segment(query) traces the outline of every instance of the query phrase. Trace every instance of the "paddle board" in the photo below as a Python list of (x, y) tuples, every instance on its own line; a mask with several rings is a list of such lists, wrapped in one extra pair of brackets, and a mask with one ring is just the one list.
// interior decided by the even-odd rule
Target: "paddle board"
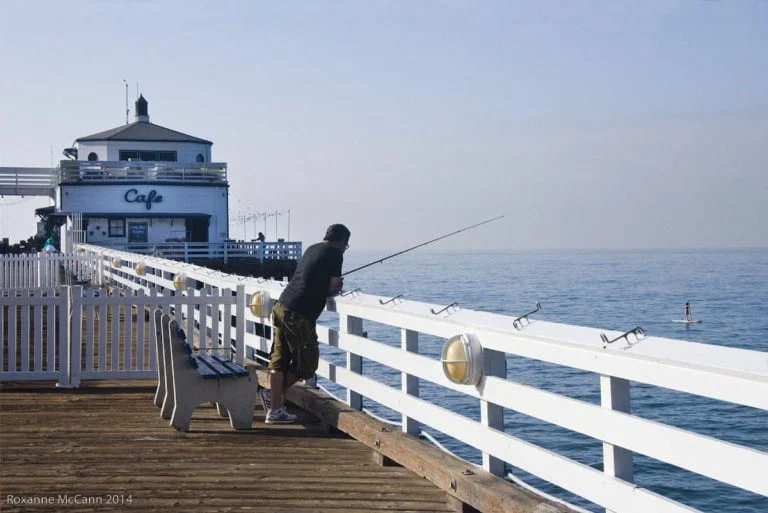
[(672, 322), (681, 323), (691, 324), (694, 323), (700, 323), (704, 321), (700, 320), (672, 320)]

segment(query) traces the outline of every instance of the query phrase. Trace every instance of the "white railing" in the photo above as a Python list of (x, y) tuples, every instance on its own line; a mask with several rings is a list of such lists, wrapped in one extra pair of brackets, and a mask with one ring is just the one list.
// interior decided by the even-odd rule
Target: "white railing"
[(62, 387), (69, 383), (70, 339), (70, 325), (69, 321), (70, 299), (67, 287), (60, 289), (45, 288), (25, 289), (0, 289), (0, 370), (0, 381), (9, 380), (56, 380)]
[(0, 167), (0, 195), (33, 196), (45, 196), (54, 197), (57, 183), (57, 174), (55, 168)]
[(157, 181), (191, 183), (227, 183), (227, 168), (225, 163), (192, 163), (170, 162), (114, 161), (76, 161), (64, 160), (60, 162), (59, 178), (62, 183), (81, 182), (97, 182), (116, 183), (128, 181)]
[[(504, 472), (504, 463), (515, 466), (614, 512), (688, 512), (691, 508), (632, 484), (632, 456), (635, 452), (758, 494), (768, 495), (767, 453), (629, 414), (629, 381), (635, 381), (768, 411), (768, 370), (765, 365), (767, 353), (652, 337), (606, 345), (597, 329), (537, 321), (515, 325), (512, 317), (400, 299), (384, 303), (380, 297), (357, 292), (329, 300), (327, 309), (339, 315), (339, 329), (318, 326), (320, 341), (347, 353), (347, 366), (339, 366), (321, 358), (318, 375), (346, 388), (348, 404), (359, 409), (365, 397), (401, 414), (403, 430), (414, 434), (422, 427), (433, 428), (483, 452), (483, 467), (496, 474)], [(134, 289), (172, 289), (174, 276), (203, 288), (224, 289), (243, 284), (246, 303), (254, 293), (265, 291), (277, 299), (285, 283), (226, 275), (193, 265), (83, 245), (80, 249), (101, 259), (103, 279)], [(502, 430), (504, 407), (593, 438), (603, 443), (604, 472), (520, 439)], [(528, 386), (506, 378), (505, 355), (514, 355), (595, 373), (601, 381), (601, 406)], [(418, 341), (421, 334), (447, 338), (460, 333), (473, 333), (482, 343), (486, 375), (477, 387), (452, 384), (443, 374), (440, 361), (419, 353)], [(420, 398), (419, 382), (426, 379), (446, 390), (463, 394), (481, 403), (481, 422), (476, 421)], [(253, 317), (242, 305), (232, 319), (221, 319), (245, 331), (246, 346), (268, 352), (270, 341), (257, 334), (270, 325), (270, 318)], [(402, 387), (394, 388), (362, 374), (363, 360), (373, 360), (401, 372)], [(366, 320), (395, 327), (401, 331), (400, 349), (365, 337), (363, 327)], [(147, 273), (139, 276), (134, 268), (142, 262)], [(605, 331), (610, 340), (622, 333)], [(120, 267), (109, 265), (118, 256)]]
[(87, 281), (98, 283), (99, 269), (98, 271), (99, 260), (97, 256), (85, 254), (79, 255), (71, 255), (55, 253), (36, 253), (34, 254), (10, 255), (0, 255), (0, 288), (53, 288), (62, 285), (66, 277), (65, 273), (69, 272)]
[(59, 386), (78, 387), (82, 379), (152, 379), (156, 377), (157, 361), (151, 334), (156, 332), (154, 316), (149, 314), (154, 308), (161, 308), (174, 315), (193, 337), (201, 351), (219, 350), (228, 353), (233, 350), (237, 362), (243, 364), (245, 356), (242, 330), (233, 329), (230, 323), (218, 323), (218, 315), (207, 325), (207, 316), (198, 313), (220, 310), (225, 319), (244, 315), (238, 309), (244, 304), (243, 287), (238, 287), (235, 292), (227, 289), (214, 292), (189, 290), (183, 295), (168, 290), (161, 296), (153, 288), (147, 296), (144, 289), (109, 295), (104, 289), (85, 289), (81, 286), (63, 286), (58, 289), (0, 289), (0, 381), (56, 380)]
[(298, 260), (302, 253), (302, 242), (250, 242), (228, 241), (219, 243), (175, 242), (151, 243), (111, 243), (98, 245), (113, 249), (140, 254), (156, 256), (172, 260), (181, 260), (185, 262), (207, 259), (220, 259), (226, 264), (229, 260), (248, 259), (253, 261), (278, 260)]

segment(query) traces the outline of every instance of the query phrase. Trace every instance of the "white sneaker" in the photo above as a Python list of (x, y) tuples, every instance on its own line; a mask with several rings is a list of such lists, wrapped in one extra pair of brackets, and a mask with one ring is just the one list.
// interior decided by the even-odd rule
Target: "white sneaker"
[(259, 397), (265, 413), (271, 409), (271, 391), (265, 388), (259, 389)]
[(268, 410), (265, 419), (265, 423), (270, 424), (288, 424), (295, 423), (297, 419), (296, 415), (289, 414), (284, 408), (281, 408), (276, 410)]

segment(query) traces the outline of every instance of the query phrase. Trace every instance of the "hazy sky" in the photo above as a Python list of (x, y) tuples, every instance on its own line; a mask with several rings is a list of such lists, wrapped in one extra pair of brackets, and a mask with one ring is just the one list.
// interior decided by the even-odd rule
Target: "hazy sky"
[[(327, 224), (341, 221), (352, 229), (352, 248), (398, 249), (502, 213), (503, 220), (437, 244), (433, 249), (622, 248), (768, 246), (768, 1), (419, 1), (194, 2), (190, 1), (2, 1), (0, 12), (0, 166), (46, 166), (77, 138), (124, 124), (124, 77), (130, 84), (131, 110), (138, 82), (153, 122), (212, 141), (214, 160), (229, 163), (231, 212), (291, 209), (291, 238), (311, 243), (321, 238)], [(45, 203), (43, 199), (0, 198), (0, 234), (15, 240), (32, 234), (32, 209)], [(230, 235), (243, 237), (243, 225), (233, 222)], [(287, 236), (286, 216), (279, 219), (279, 236)], [(273, 218), (266, 236), (274, 238)]]

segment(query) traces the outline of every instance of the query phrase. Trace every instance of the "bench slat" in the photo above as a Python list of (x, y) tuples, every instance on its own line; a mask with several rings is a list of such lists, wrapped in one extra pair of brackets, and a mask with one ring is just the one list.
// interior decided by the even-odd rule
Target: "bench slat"
[(229, 369), (225, 366), (221, 364), (210, 356), (208, 355), (200, 354), (196, 357), (203, 363), (208, 366), (222, 378), (234, 378), (235, 374)]
[(189, 359), (191, 364), (204, 379), (218, 379), (219, 375), (216, 371), (212, 369), (201, 360), (199, 356), (190, 356)]
[(245, 368), (234, 362), (230, 359), (223, 355), (217, 354), (212, 354), (213, 358), (226, 367), (238, 377), (248, 377), (248, 372)]

